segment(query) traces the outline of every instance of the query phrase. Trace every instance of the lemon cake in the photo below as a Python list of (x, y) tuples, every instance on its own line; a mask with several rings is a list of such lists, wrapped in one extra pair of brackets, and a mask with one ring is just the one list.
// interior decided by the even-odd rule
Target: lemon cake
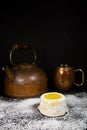
[(60, 93), (54, 92), (48, 92), (50, 93), (45, 93), (41, 95), (40, 99), (40, 103), (38, 108), (40, 112), (44, 115), (52, 117), (58, 116), (62, 116), (63, 115), (68, 111), (66, 101), (66, 99), (64, 95)]

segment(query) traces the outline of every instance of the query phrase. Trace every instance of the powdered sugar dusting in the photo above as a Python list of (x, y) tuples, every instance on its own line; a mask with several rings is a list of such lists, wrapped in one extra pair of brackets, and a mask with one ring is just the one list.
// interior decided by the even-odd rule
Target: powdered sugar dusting
[(41, 114), (38, 109), (38, 106), (40, 102), (40, 98), (39, 97), (37, 98), (19, 99), (12, 99), (8, 98), (0, 97), (0, 130), (86, 130), (87, 128), (87, 95), (84, 91), (83, 93), (67, 94), (66, 95), (65, 94), (68, 108), (68, 113), (64, 115), (66, 116), (56, 117), (47, 117)]

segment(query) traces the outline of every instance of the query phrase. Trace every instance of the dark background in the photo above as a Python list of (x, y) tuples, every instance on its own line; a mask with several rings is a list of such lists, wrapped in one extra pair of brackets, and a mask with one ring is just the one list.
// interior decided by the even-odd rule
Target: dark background
[[(4, 2), (0, 4), (1, 8), (0, 9), (0, 93), (3, 94), (4, 78), (5, 74), (2, 70), (2, 66), (8, 65), (9, 67), (13, 67), (12, 66), (9, 59), (9, 54), (13, 44), (16, 42), (20, 42), (29, 44), (34, 48), (36, 49), (37, 57), (36, 65), (42, 68), (46, 73), (48, 77), (48, 84), (49, 88), (54, 87), (53, 79), (54, 73), (55, 68), (61, 64), (67, 64), (74, 67), (75, 68), (80, 68), (84, 70), (85, 76), (85, 81), (84, 86), (82, 86), (85, 90), (86, 92), (87, 86), (86, 79), (87, 71), (86, 73), (87, 65), (87, 58), (86, 60), (87, 53), (87, 49), (86, 45), (87, 41), (87, 22), (86, 17), (87, 17), (85, 3), (70, 3), (66, 2), (62, 3), (50, 2), (41, 2), (37, 3), (33, 2), (29, 3), (19, 2), (15, 1), (15, 3), (8, 2)], [(15, 62), (16, 61), (28, 61), (29, 59), (29, 55), (24, 56), (22, 57), (18, 55), (18, 59), (16, 54)]]

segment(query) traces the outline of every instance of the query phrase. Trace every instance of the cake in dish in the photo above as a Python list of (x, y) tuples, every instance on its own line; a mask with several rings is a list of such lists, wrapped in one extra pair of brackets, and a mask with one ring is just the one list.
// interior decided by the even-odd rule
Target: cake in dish
[(44, 115), (52, 117), (59, 116), (61, 116), (65, 114), (65, 112), (66, 114), (68, 110), (67, 107), (66, 99), (64, 95), (60, 93), (54, 92), (48, 92), (50, 93), (45, 93), (41, 95), (40, 99), (40, 103), (38, 108), (40, 112)]

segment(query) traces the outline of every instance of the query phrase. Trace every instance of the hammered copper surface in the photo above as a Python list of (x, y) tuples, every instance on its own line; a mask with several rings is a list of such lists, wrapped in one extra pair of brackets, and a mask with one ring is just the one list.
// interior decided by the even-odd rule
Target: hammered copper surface
[[(54, 83), (57, 89), (59, 90), (66, 91), (71, 89), (74, 83), (76, 86), (82, 86), (84, 82), (84, 73), (82, 69), (78, 69), (74, 70), (74, 68), (69, 66), (60, 66), (55, 69), (54, 78)], [(79, 71), (82, 73), (82, 82), (79, 84), (73, 81), (75, 81), (75, 72), (76, 72)]]
[(22, 64), (22, 67), (9, 69), (10, 68), (6, 68), (6, 74), (7, 72), (5, 79), (5, 87), (4, 91), (6, 96), (15, 97), (19, 97), (21, 98), (26, 97), (34, 97), (39, 95), (46, 91), (47, 91), (47, 77), (45, 73), (46, 72), (44, 72), (39, 68), (34, 65), (25, 65), (24, 68)]
[(57, 68), (56, 69), (54, 78), (54, 82), (55, 84), (57, 88), (58, 86), (58, 89), (64, 90), (68, 90), (72, 85), (73, 80), (74, 82), (75, 75), (73, 69), (74, 68), (64, 67), (59, 67)]

